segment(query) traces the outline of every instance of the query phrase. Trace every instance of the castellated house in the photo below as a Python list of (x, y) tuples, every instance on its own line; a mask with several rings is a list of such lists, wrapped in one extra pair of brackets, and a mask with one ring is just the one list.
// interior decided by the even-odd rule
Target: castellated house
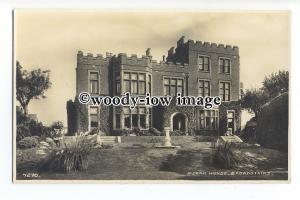
[[(152, 59), (150, 49), (146, 49), (146, 54), (141, 57), (134, 55), (129, 56), (123, 53), (116, 55), (107, 53), (105, 58), (101, 54), (95, 55), (89, 53), (84, 55), (82, 51), (78, 51), (77, 57), (76, 80), (76, 96), (74, 101), (70, 100), (67, 102), (68, 124), (68, 135), (74, 135), (84, 132), (95, 130), (107, 135), (118, 135), (138, 131), (146, 135), (150, 135), (157, 131), (163, 131), (165, 127), (170, 127), (171, 134), (196, 135), (229, 135), (239, 133), (241, 124), (240, 115), (241, 110), (239, 101), (240, 97), (240, 76), (239, 51), (238, 47), (234, 46), (190, 40), (186, 41), (182, 36), (177, 42), (177, 46), (169, 49), (168, 54), (161, 62)], [(160, 96), (169, 95), (174, 96), (178, 93), (191, 96), (221, 96), (222, 104), (218, 107), (211, 109), (205, 109), (199, 106), (175, 106), (175, 97), (169, 106), (155, 106), (151, 107), (139, 106), (132, 110), (127, 107), (101, 106), (79, 104), (77, 97), (81, 92), (88, 92), (93, 95), (110, 96), (121, 96), (127, 91), (134, 95), (144, 96), (149, 92), (153, 96)]]

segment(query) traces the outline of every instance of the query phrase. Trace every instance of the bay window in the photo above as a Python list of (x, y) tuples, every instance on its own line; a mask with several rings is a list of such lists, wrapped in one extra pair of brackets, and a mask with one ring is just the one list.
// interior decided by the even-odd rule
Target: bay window
[(129, 92), (134, 95), (145, 95), (146, 93), (146, 75), (145, 73), (129, 72), (124, 72), (123, 80), (124, 86), (124, 92)]
[[(140, 106), (133, 109), (131, 109), (128, 107), (124, 107), (120, 109), (116, 109), (115, 112), (115, 128), (118, 129), (126, 129), (131, 130), (135, 128), (138, 128), (142, 130), (147, 129), (148, 129), (151, 122), (151, 108), (148, 108)], [(123, 118), (123, 125), (122, 122), (122, 116)]]

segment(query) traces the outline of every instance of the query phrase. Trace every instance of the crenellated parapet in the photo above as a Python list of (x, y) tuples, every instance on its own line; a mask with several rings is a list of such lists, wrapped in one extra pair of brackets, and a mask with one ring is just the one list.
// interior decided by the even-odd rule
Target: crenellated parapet
[(234, 46), (222, 44), (213, 43), (200, 41), (188, 40), (187, 43), (189, 47), (190, 50), (201, 51), (207, 51), (219, 53), (229, 54), (238, 55), (239, 53), (239, 48), (236, 46)]
[(130, 55), (132, 56), (127, 56), (127, 54), (125, 53), (119, 53), (117, 57), (117, 61), (118, 60), (120, 64), (125, 65), (143, 66), (151, 66), (151, 57), (143, 55), (141, 56), (143, 57), (139, 57), (135, 54)]
[(186, 63), (173, 62), (171, 61), (166, 62), (162, 61), (158, 62), (154, 60), (152, 62), (152, 68), (153, 70), (166, 71), (184, 72), (187, 72), (189, 68), (189, 65)]
[(95, 55), (91, 53), (86, 53), (85, 55), (82, 51), (78, 51), (77, 56), (77, 62), (78, 64), (82, 64), (103, 65), (107, 65), (109, 63), (113, 56), (111, 53), (107, 53), (105, 58), (102, 54), (97, 54)]

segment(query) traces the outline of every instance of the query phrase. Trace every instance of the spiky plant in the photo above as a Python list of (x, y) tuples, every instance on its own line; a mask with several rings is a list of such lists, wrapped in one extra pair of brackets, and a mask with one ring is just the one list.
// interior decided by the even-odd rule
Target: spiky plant
[(45, 162), (44, 167), (51, 171), (64, 172), (68, 173), (72, 171), (80, 171), (87, 170), (89, 165), (89, 161), (88, 157), (90, 154), (92, 150), (95, 143), (90, 140), (87, 140), (85, 136), (81, 136), (77, 138), (76, 139), (75, 143), (71, 145), (66, 145), (65, 143), (65, 148), (62, 148), (54, 150), (48, 157)]
[(218, 145), (214, 151), (213, 156), (213, 162), (217, 167), (225, 169), (232, 169), (237, 167), (240, 162), (238, 158), (234, 152), (234, 145), (230, 142), (226, 142), (223, 144)]

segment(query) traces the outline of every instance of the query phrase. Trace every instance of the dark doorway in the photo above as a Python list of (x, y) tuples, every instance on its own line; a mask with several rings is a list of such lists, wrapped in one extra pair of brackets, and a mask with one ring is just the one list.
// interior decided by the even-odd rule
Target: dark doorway
[(182, 131), (184, 132), (186, 128), (185, 115), (181, 113), (178, 113), (174, 115), (172, 121), (173, 119), (173, 131), (178, 131), (176, 130)]

